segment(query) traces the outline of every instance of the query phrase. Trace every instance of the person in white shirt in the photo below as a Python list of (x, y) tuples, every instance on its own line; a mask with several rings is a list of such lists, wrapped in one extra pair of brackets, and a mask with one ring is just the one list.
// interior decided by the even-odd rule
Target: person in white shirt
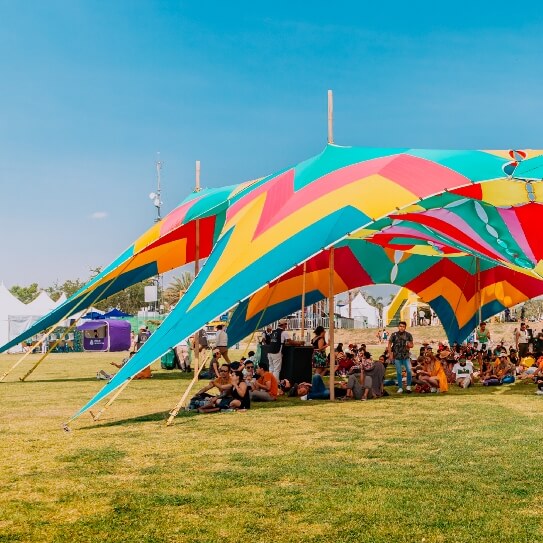
[(456, 384), (460, 387), (465, 389), (469, 387), (472, 383), (473, 373), (474, 371), (472, 362), (464, 358), (460, 358), (453, 366), (452, 371)]
[(227, 363), (231, 363), (228, 354), (228, 338), (227, 333), (223, 330), (224, 326), (222, 324), (216, 326), (217, 333), (216, 336), (216, 348), (220, 350), (221, 355)]
[(515, 335), (515, 344), (517, 350), (519, 354), (519, 358), (521, 359), (527, 356), (529, 351), (529, 333), (527, 329), (526, 325), (523, 321), (520, 326), (520, 330), (516, 330)]

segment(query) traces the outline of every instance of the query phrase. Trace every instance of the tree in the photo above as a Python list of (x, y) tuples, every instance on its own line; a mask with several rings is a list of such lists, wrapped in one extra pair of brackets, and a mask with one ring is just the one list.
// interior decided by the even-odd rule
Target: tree
[(54, 301), (57, 301), (63, 293), (65, 294), (68, 299), (71, 296), (86, 284), (78, 278), (74, 280), (66, 280), (61, 286), (57, 281), (51, 286), (46, 288), (45, 290)]
[(194, 275), (190, 272), (187, 271), (182, 273), (181, 277), (174, 276), (172, 280), (164, 292), (164, 301), (170, 305), (175, 305), (188, 289), (194, 280)]
[(384, 306), (382, 297), (378, 297), (376, 298), (364, 292), (362, 292), (362, 294), (367, 303), (372, 306), (377, 308), (381, 313), (382, 311)]
[[(155, 284), (155, 279), (151, 278), (128, 287), (100, 301), (93, 304), (98, 310), (107, 311), (113, 308), (117, 308), (127, 313), (136, 314), (146, 305), (144, 293), (144, 287)], [(91, 280), (101, 273), (102, 267), (97, 267), (90, 270), (91, 276), (89, 280)], [(161, 297), (160, 287), (158, 294), (159, 301)]]
[(530, 320), (539, 320), (543, 314), (543, 300), (539, 299), (532, 299), (525, 302), (523, 306), (525, 311), (525, 319)]
[(26, 287), (16, 285), (11, 288), (10, 292), (22, 302), (26, 304), (31, 302), (38, 297), (40, 290), (37, 283), (33, 283)]

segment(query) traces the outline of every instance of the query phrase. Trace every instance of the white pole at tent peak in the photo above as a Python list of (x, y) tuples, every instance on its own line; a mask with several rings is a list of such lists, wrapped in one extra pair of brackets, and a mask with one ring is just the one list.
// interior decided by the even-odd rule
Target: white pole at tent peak
[(161, 175), (162, 163), (160, 160), (160, 154), (158, 151), (157, 156), (156, 166), (157, 180), (157, 189), (156, 196), (154, 200), (155, 205), (157, 209), (157, 217), (154, 222), (161, 222), (161, 207), (162, 203), (160, 197), (161, 199)]
[(198, 159), (196, 162), (196, 168), (195, 187), (195, 191), (198, 192), (201, 190), (200, 183), (200, 162)]
[(328, 89), (328, 144), (334, 144), (333, 131), (333, 91)]

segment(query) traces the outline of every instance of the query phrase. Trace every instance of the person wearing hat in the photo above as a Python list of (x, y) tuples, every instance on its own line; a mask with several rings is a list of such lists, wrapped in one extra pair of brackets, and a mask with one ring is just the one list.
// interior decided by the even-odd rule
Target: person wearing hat
[(284, 318), (279, 320), (277, 328), (272, 332), (270, 340), (270, 349), (268, 353), (269, 370), (274, 376), (278, 383), (282, 364), (282, 349), (283, 345), (290, 342), (290, 334), (286, 331), (288, 324), (288, 320)]
[(473, 373), (474, 371), (472, 362), (468, 360), (464, 357), (461, 357), (455, 364), (452, 369), (453, 374), (456, 384), (460, 387), (465, 389), (472, 385)]

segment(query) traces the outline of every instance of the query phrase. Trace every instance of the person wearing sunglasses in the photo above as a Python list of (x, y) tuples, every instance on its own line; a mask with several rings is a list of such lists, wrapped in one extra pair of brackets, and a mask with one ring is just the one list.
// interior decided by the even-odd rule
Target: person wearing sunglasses
[(254, 381), (256, 380), (255, 375), (255, 369), (254, 362), (248, 359), (245, 365), (243, 370), (243, 374), (244, 380), (250, 390), (254, 389)]
[(197, 409), (201, 413), (209, 413), (216, 412), (222, 409), (228, 409), (230, 402), (234, 399), (232, 396), (232, 391), (233, 385), (231, 380), (229, 364), (222, 364), (219, 369), (219, 377), (212, 380), (205, 386), (197, 392), (197, 396), (206, 393), (210, 389), (217, 388), (220, 394), (210, 399), (207, 404)]
[(230, 378), (230, 368), (228, 364), (224, 364), (220, 366), (218, 372), (219, 376), (214, 378), (205, 386), (198, 391), (196, 395), (202, 394), (214, 388), (218, 389), (220, 393), (219, 396), (226, 395), (230, 392), (232, 386)]

